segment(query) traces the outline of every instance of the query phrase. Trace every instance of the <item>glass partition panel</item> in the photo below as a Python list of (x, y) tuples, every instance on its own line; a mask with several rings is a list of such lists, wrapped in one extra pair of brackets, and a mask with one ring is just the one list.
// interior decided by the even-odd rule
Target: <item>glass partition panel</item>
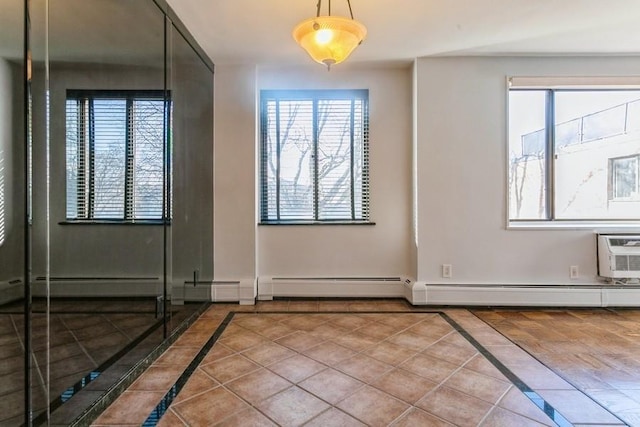
[[(36, 349), (36, 358), (48, 357), (49, 396), (45, 401), (34, 402), (35, 424), (68, 425), (163, 340), (164, 250), (164, 193), (166, 176), (163, 159), (168, 126), (165, 108), (165, 75), (164, 14), (152, 0), (63, 0), (48, 3), (48, 90), (34, 92), (34, 102), (48, 97), (48, 117), (34, 116), (34, 129), (48, 126), (50, 149), (48, 155), (34, 141), (34, 170), (49, 169), (48, 184), (38, 172), (34, 184), (34, 211), (40, 214), (34, 221), (34, 241), (40, 245), (49, 238), (50, 257), (47, 264), (39, 252), (34, 251), (34, 319), (48, 308), (49, 345), (42, 355)], [(47, 183), (50, 196), (48, 229), (44, 215)], [(44, 410), (49, 403), (50, 415)]]
[(213, 78), (212, 72), (176, 27), (172, 25), (169, 39), (170, 53), (169, 57), (170, 89), (172, 108), (172, 125), (171, 142), (173, 167), (172, 174), (172, 215), (171, 226), (173, 291), (172, 296), (174, 304), (211, 300), (211, 285), (213, 277)]
[(124, 384), (148, 364), (147, 357), (203, 305), (182, 303), (209, 300), (212, 276), (213, 204), (213, 85), (212, 70), (166, 17), (167, 7), (163, 0), (60, 0), (0, 0), (0, 183), (0, 425), (65, 425), (90, 422), (113, 395), (107, 393), (116, 383)]
[(21, 425), (25, 420), (26, 385), (25, 368), (25, 315), (25, 253), (25, 146), (25, 69), (23, 60), (25, 45), (24, 35), (25, 5), (24, 0), (1, 0), (0, 5), (2, 12), (0, 16), (0, 425)]

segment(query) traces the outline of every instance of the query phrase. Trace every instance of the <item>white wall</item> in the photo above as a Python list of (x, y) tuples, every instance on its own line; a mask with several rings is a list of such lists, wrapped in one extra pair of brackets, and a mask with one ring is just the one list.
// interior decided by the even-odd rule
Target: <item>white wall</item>
[[(337, 66), (328, 73), (322, 66), (313, 66), (296, 68), (255, 68), (251, 66), (217, 66), (215, 80), (215, 243), (214, 260), (216, 280), (251, 280), (259, 277), (412, 276), (414, 271), (411, 232), (411, 73), (409, 69), (389, 68), (348, 70)], [(288, 89), (366, 88), (370, 90), (370, 107), (371, 217), (376, 226), (258, 226), (257, 187), (258, 183), (257, 104), (260, 89)]]
[(256, 280), (256, 166), (257, 162), (256, 143), (256, 69), (252, 66), (217, 66), (214, 83), (214, 144), (214, 278), (221, 281)]
[(414, 276), (412, 225), (411, 159), (412, 119), (411, 68), (350, 68), (344, 63), (328, 72), (323, 66), (314, 64), (306, 67), (260, 68), (258, 74), (258, 89), (369, 89), (370, 115), (370, 163), (371, 219), (376, 225), (258, 226), (258, 260), (260, 277), (287, 277)]
[[(417, 59), (416, 68), (417, 120), (416, 127), (418, 214), (418, 280), (426, 283), (551, 284), (596, 283), (596, 254), (594, 230), (506, 230), (507, 188), (506, 76), (599, 76), (640, 75), (639, 58), (589, 57), (445, 57)], [(453, 279), (441, 278), (441, 265), (445, 263), (453, 265)], [(579, 265), (580, 279), (569, 280), (570, 265)]]

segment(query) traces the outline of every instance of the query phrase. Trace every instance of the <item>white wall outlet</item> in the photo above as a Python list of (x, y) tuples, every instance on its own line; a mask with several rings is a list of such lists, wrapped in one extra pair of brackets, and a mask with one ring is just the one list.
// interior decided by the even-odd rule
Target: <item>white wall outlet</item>
[(577, 279), (579, 276), (579, 270), (577, 265), (574, 265), (570, 266), (570, 278), (573, 279)]
[(450, 264), (443, 264), (442, 267), (442, 277), (445, 278), (451, 278), (452, 276), (452, 265)]

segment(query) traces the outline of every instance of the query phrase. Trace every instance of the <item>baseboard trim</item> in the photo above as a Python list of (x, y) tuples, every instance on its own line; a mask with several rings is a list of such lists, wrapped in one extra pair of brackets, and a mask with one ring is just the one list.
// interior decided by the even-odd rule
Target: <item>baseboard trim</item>
[(553, 306), (566, 307), (635, 307), (640, 306), (640, 287), (621, 286), (617, 287), (592, 285), (584, 286), (538, 286), (532, 285), (526, 286), (510, 285), (436, 285), (419, 282), (414, 284), (414, 289), (417, 288), (423, 291), (423, 298), (414, 299), (411, 304), (418, 305), (484, 306), (542, 306), (549, 307)]
[(53, 277), (49, 278), (49, 289), (47, 292), (47, 281), (45, 277), (37, 277), (32, 286), (32, 295), (35, 297), (44, 297), (48, 294), (52, 297), (155, 297), (163, 295), (163, 281), (157, 277)]
[(380, 277), (326, 278), (298, 277), (294, 278), (278, 277), (259, 277), (257, 285), (257, 296), (259, 300), (270, 300), (276, 297), (334, 297), (389, 298), (400, 298), (408, 296), (405, 287), (407, 283), (407, 279), (400, 277)]
[(24, 298), (24, 288), (23, 283), (21, 279), (11, 279), (13, 280), (0, 281), (0, 305), (3, 305)]

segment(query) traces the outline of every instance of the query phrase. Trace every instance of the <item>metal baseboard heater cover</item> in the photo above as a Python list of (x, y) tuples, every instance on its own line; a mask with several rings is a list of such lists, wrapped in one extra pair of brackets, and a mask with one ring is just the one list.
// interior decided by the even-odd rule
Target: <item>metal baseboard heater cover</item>
[(273, 276), (275, 277), (259, 278), (258, 283), (258, 298), (267, 299), (275, 296), (288, 297), (404, 297), (404, 285), (408, 282), (405, 278), (398, 276), (357, 276), (295, 277)]

